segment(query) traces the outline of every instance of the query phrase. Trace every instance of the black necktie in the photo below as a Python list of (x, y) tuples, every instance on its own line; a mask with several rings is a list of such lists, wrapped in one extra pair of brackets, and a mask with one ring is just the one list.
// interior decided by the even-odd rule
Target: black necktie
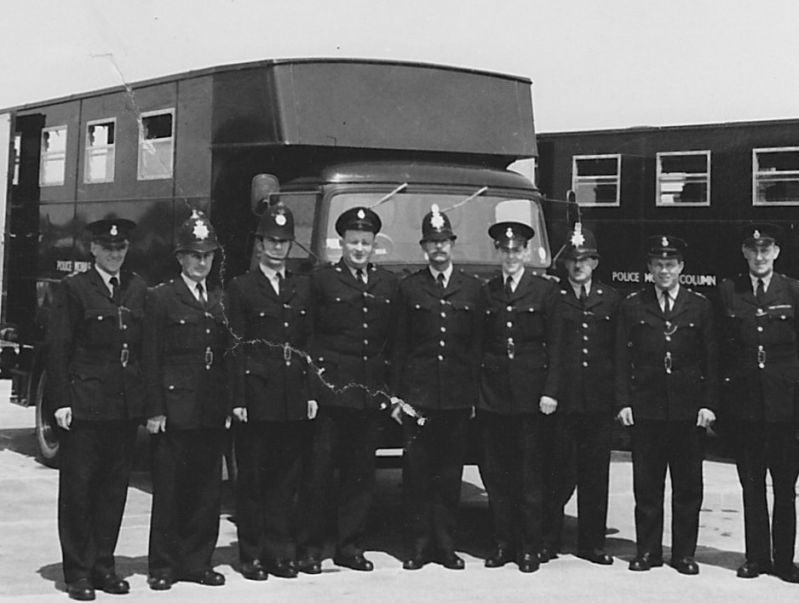
[(585, 285), (581, 285), (580, 290), (579, 300), (583, 306), (585, 306), (588, 298), (587, 290), (587, 286)]
[(366, 285), (367, 284), (365, 271), (361, 268), (356, 269), (356, 277), (359, 282), (364, 285)]
[(206, 298), (204, 289), (201, 283), (197, 283), (196, 288), (198, 294), (198, 298), (200, 302), (204, 309), (206, 306)]
[(437, 283), (439, 288), (443, 290), (446, 286), (445, 285), (445, 277), (443, 273), (439, 273), (436, 278)]
[(765, 290), (764, 283), (762, 279), (757, 279), (756, 293), (755, 294), (758, 304), (761, 305), (763, 304), (765, 294)]
[(283, 289), (284, 285), (284, 277), (282, 273), (277, 271), (276, 276), (276, 291), (278, 295), (280, 295)]
[(115, 303), (119, 305), (120, 299), (120, 293), (119, 280), (116, 276), (112, 276), (109, 280), (109, 282), (112, 287), (112, 298)]
[(664, 316), (669, 317), (672, 307), (671, 302), (671, 296), (667, 291), (663, 291), (663, 308)]
[(512, 283), (513, 285), (513, 279), (510, 275), (506, 277), (506, 278), (504, 286), (504, 291), (507, 298), (511, 297), (513, 290)]

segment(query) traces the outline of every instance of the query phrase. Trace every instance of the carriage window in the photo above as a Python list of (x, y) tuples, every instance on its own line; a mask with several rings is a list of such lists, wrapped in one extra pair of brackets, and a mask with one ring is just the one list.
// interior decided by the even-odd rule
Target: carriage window
[(664, 207), (685, 206), (705, 206), (710, 204), (710, 151), (691, 151), (687, 152), (671, 152), (657, 153), (657, 178), (656, 205)]
[(785, 147), (779, 148), (753, 149), (753, 190), (752, 195), (753, 205), (799, 205), (799, 147)]
[(115, 148), (115, 120), (106, 120), (102, 121), (95, 121), (87, 123), (84, 175), (84, 182), (89, 183), (113, 182), (114, 178)]
[(64, 184), (66, 157), (67, 125), (46, 128), (42, 131), (41, 140), (41, 150), (39, 182), (40, 186), (58, 186)]
[(576, 194), (576, 199), (579, 204), (585, 206), (618, 206), (620, 197), (621, 155), (592, 155), (590, 156), (574, 156), (572, 167), (572, 187)]
[(144, 113), (139, 120), (139, 145), (138, 168), (138, 180), (171, 178), (173, 171), (174, 130), (174, 110)]

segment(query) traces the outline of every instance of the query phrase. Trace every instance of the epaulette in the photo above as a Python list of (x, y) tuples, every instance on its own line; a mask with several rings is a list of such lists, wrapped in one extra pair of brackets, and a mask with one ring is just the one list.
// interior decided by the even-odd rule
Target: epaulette
[(695, 295), (703, 299), (707, 299), (707, 297), (703, 294), (690, 288), (685, 287), (686, 291)]
[(635, 297), (637, 296), (642, 292), (639, 290), (629, 293), (625, 298), (625, 300), (634, 298)]

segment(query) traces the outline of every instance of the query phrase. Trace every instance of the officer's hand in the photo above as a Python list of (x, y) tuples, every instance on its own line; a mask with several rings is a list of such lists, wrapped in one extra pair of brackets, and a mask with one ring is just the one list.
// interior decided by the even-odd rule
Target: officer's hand
[(227, 430), (231, 428), (232, 422), (232, 418), (229, 414), (225, 419), (225, 423), (224, 428)]
[(390, 414), (391, 418), (396, 422), (401, 425), (403, 412), (401, 405), (401, 401), (397, 396), (392, 396), (391, 399), (392, 408)]
[(558, 404), (557, 400), (548, 396), (541, 396), (539, 404), (540, 411), (545, 415), (549, 415), (555, 412), (557, 408)]
[(623, 426), (628, 427), (634, 425), (633, 412), (631, 407), (628, 406), (621, 409), (617, 415), (617, 419)]
[(57, 423), (59, 427), (65, 430), (69, 430), (72, 420), (72, 411), (71, 407), (61, 407), (55, 411), (54, 415)]
[(697, 426), (701, 427), (706, 429), (710, 427), (716, 418), (715, 414), (712, 410), (705, 408), (700, 408), (698, 412), (697, 421)]
[(232, 411), (234, 418), (238, 421), (244, 423), (248, 422), (248, 417), (247, 408), (243, 407), (235, 407)]
[(151, 434), (155, 434), (166, 431), (166, 415), (157, 415), (159, 416), (152, 417), (147, 420), (147, 431)]
[(318, 402), (315, 400), (308, 400), (307, 405), (307, 419), (312, 420), (316, 418), (318, 411)]

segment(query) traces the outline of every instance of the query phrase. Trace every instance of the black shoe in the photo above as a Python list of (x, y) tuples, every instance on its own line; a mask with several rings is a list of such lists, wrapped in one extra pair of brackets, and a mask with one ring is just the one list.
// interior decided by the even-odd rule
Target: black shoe
[(195, 583), (210, 586), (221, 586), (225, 584), (225, 578), (223, 574), (210, 569), (202, 571), (190, 573), (185, 575), (181, 578), (182, 581)]
[(248, 580), (259, 581), (263, 581), (268, 579), (268, 573), (261, 565), (259, 561), (255, 561), (253, 562), (247, 562), (242, 564), (241, 569), (241, 573), (244, 578)]
[(643, 553), (645, 554), (638, 555), (629, 563), (629, 570), (634, 571), (647, 571), (655, 567), (661, 567), (663, 564), (662, 558), (658, 557), (654, 557), (649, 553)]
[(593, 550), (579, 551), (576, 556), (579, 558), (584, 559), (596, 564), (603, 565), (613, 565), (613, 557), (608, 554), (603, 550), (599, 549), (591, 549)]
[(321, 574), (322, 571), (321, 566), (321, 561), (313, 556), (298, 559), (295, 565), (296, 569), (300, 572), (308, 574)]
[(268, 563), (265, 568), (269, 573), (282, 578), (296, 578), (299, 573), (295, 564), (292, 560), (283, 559), (279, 559)]
[(415, 555), (410, 558), (406, 559), (403, 563), (403, 569), (410, 570), (416, 570), (420, 569), (426, 565), (430, 560), (427, 554), (418, 551)]
[(465, 561), (453, 551), (442, 551), (436, 560), (445, 568), (453, 570), (463, 570), (465, 567)]
[(680, 573), (686, 575), (696, 575), (699, 573), (699, 569), (698, 565), (692, 557), (684, 557), (676, 560), (672, 559), (670, 565)]
[(163, 591), (171, 589), (172, 581), (169, 577), (165, 576), (150, 576), (148, 579), (148, 584), (151, 590), (159, 591)]
[(513, 555), (510, 550), (499, 545), (492, 554), (485, 561), (485, 567), (490, 568), (494, 568), (501, 567), (513, 560)]
[(556, 549), (548, 546), (543, 546), (538, 554), (540, 563), (546, 563), (551, 560), (558, 559), (558, 553)]
[(368, 572), (374, 569), (373, 563), (364, 557), (363, 553), (355, 553), (357, 554), (347, 556), (343, 555), (338, 555), (334, 556), (333, 561), (335, 565), (346, 567), (358, 571), (363, 571)]
[(89, 580), (85, 578), (83, 578), (67, 585), (67, 591), (70, 598), (79, 601), (91, 601), (96, 599), (95, 590)]
[(784, 567), (775, 565), (773, 574), (782, 580), (791, 583), (799, 583), (799, 568), (792, 564)]
[(128, 594), (130, 590), (130, 586), (128, 582), (118, 576), (114, 573), (110, 573), (103, 576), (91, 579), (94, 587), (95, 588), (109, 594), (118, 594), (116, 595)]
[(762, 574), (766, 574), (771, 573), (771, 563), (762, 563), (746, 561), (744, 564), (737, 569), (736, 576), (743, 579), (755, 578)]
[(526, 553), (519, 555), (517, 561), (519, 571), (523, 573), (531, 573), (537, 571), (540, 566), (540, 560), (539, 555), (532, 553)]

